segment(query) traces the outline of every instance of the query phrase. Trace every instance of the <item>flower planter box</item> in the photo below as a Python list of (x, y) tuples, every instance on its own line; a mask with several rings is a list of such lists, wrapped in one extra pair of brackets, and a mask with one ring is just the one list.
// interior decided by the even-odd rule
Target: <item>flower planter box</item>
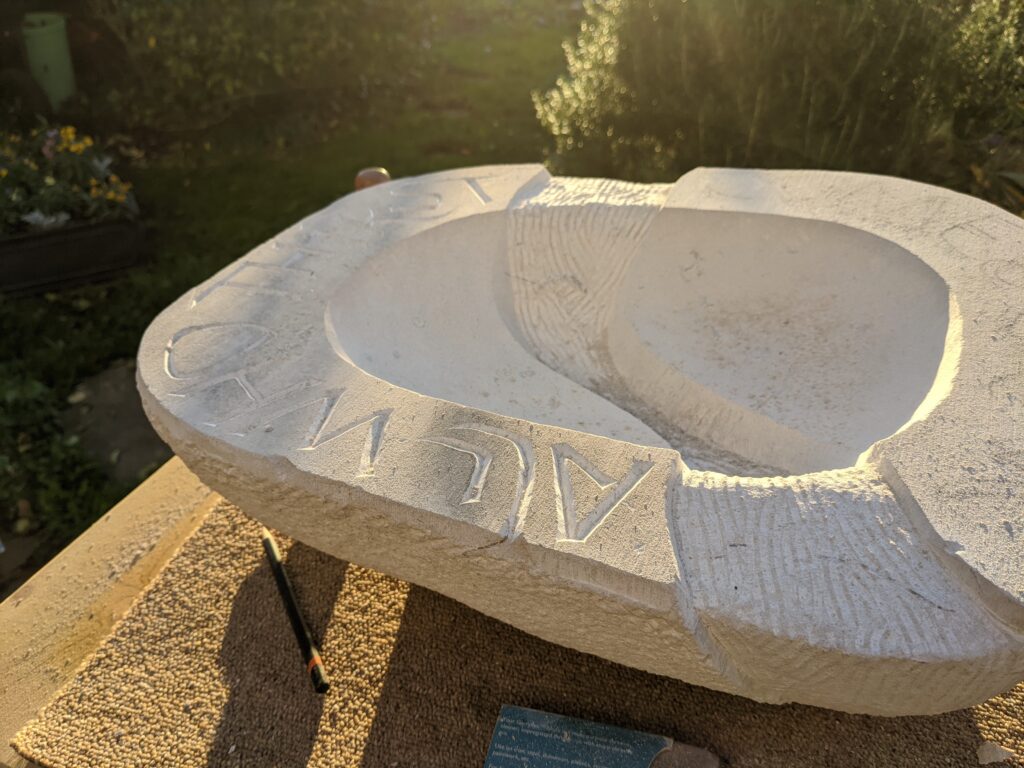
[(22, 295), (60, 288), (111, 277), (120, 272), (137, 264), (141, 261), (144, 229), (137, 221), (112, 221), (108, 222), (75, 224), (47, 232), (22, 234), (0, 241), (0, 291), (14, 295)]

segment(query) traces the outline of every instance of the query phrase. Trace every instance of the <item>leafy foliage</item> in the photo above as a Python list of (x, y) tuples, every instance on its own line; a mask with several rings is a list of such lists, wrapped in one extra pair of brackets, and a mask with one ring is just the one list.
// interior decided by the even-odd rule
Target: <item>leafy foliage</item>
[(10, 133), (0, 138), (0, 235), (9, 235), (25, 230), (58, 227), (71, 221), (99, 221), (133, 216), (136, 212), (134, 200), (130, 195), (131, 186), (111, 171), (112, 158), (100, 151), (92, 137), (86, 135), (79, 137), (75, 127), (70, 125), (50, 128), (45, 126), (32, 130), (29, 134)]
[[(570, 0), (477, 0), (471, 3), (435, 0), (440, 24), (430, 50), (434, 77), (422, 83), (403, 82), (404, 109), (350, 110), (343, 121), (324, 124), (323, 116), (241, 109), (226, 122), (162, 144), (145, 152), (119, 144), (108, 147), (122, 161), (129, 161), (154, 251), (152, 258), (117, 281), (39, 296), (0, 299), (0, 538), (15, 530), (36, 530), (51, 547), (60, 547), (129, 490), (106, 479), (100, 467), (66, 431), (60, 417), (78, 382), (107, 368), (113, 360), (134, 356), (141, 334), (156, 313), (182, 293), (270, 236), (349, 191), (351, 180), (358, 168), (385, 163), (397, 178), (456, 166), (534, 161), (546, 137), (530, 110), (530, 89), (538, 82), (553, 82), (560, 68), (559, 41), (572, 31), (578, 17)], [(198, 115), (203, 120), (212, 113), (204, 107)]]
[(88, 0), (88, 8), (113, 30), (122, 43), (130, 76), (102, 96), (126, 125), (193, 130), (217, 122), (233, 112), (241, 102), (269, 94), (323, 91), (346, 98), (362, 96), (378, 90), (408, 87), (430, 19), (419, 3), (407, 3), (400, 0), (256, 0), (252, 2), (211, 2), (199, 0)]
[(0, 523), (16, 531), (29, 530), (42, 522), (50, 535), (61, 541), (73, 537), (105, 511), (124, 490), (116, 487), (82, 451), (76, 436), (63, 434), (52, 390), (40, 381), (26, 377), (12, 364), (2, 364), (0, 368), (0, 508)]
[(575, 45), (566, 44), (568, 71), (548, 93), (534, 95), (538, 116), (554, 139), (554, 164), (564, 171), (652, 180), (670, 179), (697, 165), (825, 168), (894, 174), (982, 191), (995, 174), (987, 166), (1005, 164), (1010, 145), (1021, 138), (1020, 115), (1024, 80), (1024, 4), (1018, 0), (607, 0), (590, 4)]

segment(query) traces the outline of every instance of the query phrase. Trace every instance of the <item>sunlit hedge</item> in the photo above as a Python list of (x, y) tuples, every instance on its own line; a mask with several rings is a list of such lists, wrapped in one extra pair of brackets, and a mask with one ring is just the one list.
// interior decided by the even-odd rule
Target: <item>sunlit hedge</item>
[(126, 124), (162, 128), (192, 128), (210, 125), (253, 97), (288, 93), (321, 92), (328, 98), (363, 97), (407, 85), (423, 48), (429, 13), (418, 4), (394, 0), (152, 0), (87, 0), (91, 12), (105, 22), (122, 42), (127, 59), (125, 77), (100, 96), (109, 112)]
[(577, 41), (566, 45), (568, 71), (548, 93), (534, 95), (539, 117), (554, 139), (553, 164), (562, 171), (649, 180), (670, 179), (695, 166), (708, 165), (849, 169), (909, 176), (973, 189), (987, 186), (992, 197), (1013, 192), (994, 188), (1016, 161), (1022, 129), (1023, 0), (979, 0), (973, 3), (944, 0), (607, 0), (590, 4)]

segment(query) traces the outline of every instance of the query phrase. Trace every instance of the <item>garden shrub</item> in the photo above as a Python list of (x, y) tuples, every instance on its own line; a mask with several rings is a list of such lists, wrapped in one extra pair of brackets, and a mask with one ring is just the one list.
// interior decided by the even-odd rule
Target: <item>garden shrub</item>
[(207, 0), (87, 0), (90, 12), (104, 21), (120, 39), (127, 62), (125, 79), (100, 96), (123, 126), (162, 129), (204, 128), (223, 119), (242, 103), (260, 96), (322, 91), (334, 98), (350, 99), (409, 83), (429, 25), (429, 14), (417, 4), (393, 0), (261, 0), (214, 2)]
[(589, 4), (576, 44), (566, 43), (568, 71), (547, 94), (534, 94), (538, 116), (554, 139), (553, 165), (562, 172), (667, 181), (698, 165), (821, 168), (894, 174), (970, 188), (987, 186), (994, 196), (992, 173), (1004, 167), (1020, 143), (1024, 40), (1021, 0), (606, 0)]

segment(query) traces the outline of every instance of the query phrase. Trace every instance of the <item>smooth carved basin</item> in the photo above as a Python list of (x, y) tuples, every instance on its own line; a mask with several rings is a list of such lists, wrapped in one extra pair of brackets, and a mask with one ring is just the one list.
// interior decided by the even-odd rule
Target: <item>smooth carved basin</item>
[(327, 320), (338, 354), (364, 371), (415, 392), (514, 417), (652, 446), (677, 448), (688, 466), (740, 475), (778, 475), (852, 466), (873, 443), (900, 430), (926, 399), (940, 369), (949, 322), (947, 285), (915, 255), (879, 237), (841, 225), (772, 215), (658, 209), (657, 205), (624, 207), (600, 218), (589, 213), (595, 202), (580, 201), (562, 207), (521, 209), (458, 220), (405, 239), (361, 267), (328, 301)]
[(157, 430), (201, 477), (255, 517), (321, 549), (422, 584), (544, 638), (650, 671), (771, 702), (796, 701), (852, 711), (893, 714), (937, 712), (976, 703), (1024, 678), (1023, 486), (1024, 224), (981, 201), (911, 182), (855, 174), (697, 170), (669, 186), (551, 177), (539, 166), (498, 166), (404, 180), (348, 196), (256, 249), (175, 303), (153, 322), (140, 347), (138, 384)]

